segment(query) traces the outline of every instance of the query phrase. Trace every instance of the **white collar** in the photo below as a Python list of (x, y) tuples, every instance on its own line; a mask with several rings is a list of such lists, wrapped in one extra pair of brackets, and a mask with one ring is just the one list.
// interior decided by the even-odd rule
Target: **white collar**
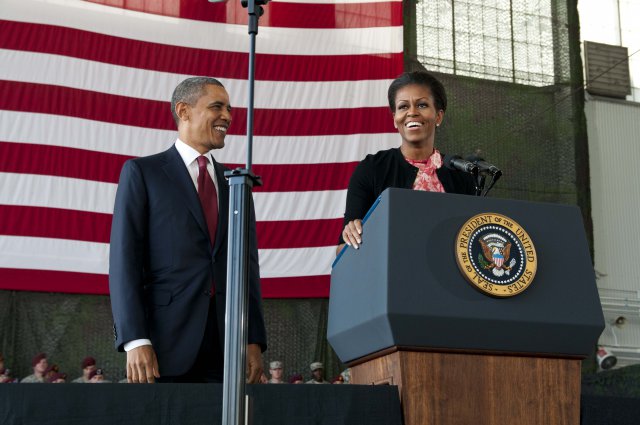
[[(199, 152), (178, 138), (177, 137), (175, 144), (177, 150), (184, 162), (187, 167), (201, 155)], [(213, 157), (210, 151), (204, 154), (204, 155), (211, 164), (213, 164)]]

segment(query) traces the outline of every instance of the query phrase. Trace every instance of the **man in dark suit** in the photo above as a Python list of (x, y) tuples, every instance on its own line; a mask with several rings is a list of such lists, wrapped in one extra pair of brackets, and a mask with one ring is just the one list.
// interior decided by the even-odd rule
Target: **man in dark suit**
[[(169, 150), (155, 155), (129, 160), (123, 166), (116, 196), (111, 235), (109, 277), (116, 349), (127, 352), (127, 379), (131, 382), (222, 382), (226, 292), (229, 191), (224, 175), (225, 167), (215, 161), (211, 152), (224, 147), (225, 136), (231, 121), (231, 108), (228, 94), (220, 82), (212, 78), (196, 77), (185, 80), (176, 87), (171, 102), (173, 116), (178, 128), (178, 140)], [(266, 337), (261, 302), (255, 218), (252, 204), (249, 234), (250, 257), (248, 319), (247, 376), (249, 382), (257, 382), (263, 370), (262, 353), (266, 348)]]

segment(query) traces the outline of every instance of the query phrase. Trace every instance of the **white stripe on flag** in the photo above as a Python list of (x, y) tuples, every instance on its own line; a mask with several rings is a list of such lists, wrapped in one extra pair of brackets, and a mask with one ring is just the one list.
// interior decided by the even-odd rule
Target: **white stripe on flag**
[[(242, 25), (215, 23), (170, 17), (138, 12), (91, 3), (79, 0), (1, 0), (2, 19), (61, 26), (138, 40), (177, 46), (247, 53), (248, 45), (247, 27)], [(343, 55), (399, 53), (403, 51), (403, 26), (389, 27), (330, 29), (312, 29), (265, 27), (260, 28), (259, 40), (256, 44), (257, 53), (297, 55)], [(158, 31), (158, 26), (162, 26), (162, 31)]]
[(5, 236), (0, 234), (0, 267), (23, 269), (66, 271), (102, 274), (108, 274), (109, 244), (81, 241), (48, 238)]
[(268, 249), (259, 251), (260, 259), (260, 274), (263, 278), (325, 275), (330, 273), (331, 265), (335, 258), (336, 254), (336, 246), (328, 246), (330, 247), (310, 248), (284, 249)]
[(115, 124), (72, 117), (57, 115), (0, 110), (0, 141), (16, 143), (26, 143), (73, 148), (130, 156), (144, 156), (154, 154), (165, 150), (173, 144), (177, 137), (177, 131), (153, 129), (141, 127)]
[(58, 208), (112, 214), (117, 185), (113, 184), (70, 178), (41, 175), (4, 173), (0, 173), (0, 204), (22, 206), (28, 206)]
[(255, 201), (256, 217), (258, 221), (280, 221), (303, 220), (342, 218), (344, 215), (344, 208), (346, 200), (346, 190), (337, 190), (333, 191), (280, 192), (257, 192), (252, 195)]
[[(26, 143), (73, 148), (131, 156), (145, 156), (164, 151), (174, 143), (177, 136), (177, 131), (151, 129), (133, 126), (120, 125), (65, 116), (0, 110), (0, 142)], [(400, 142), (397, 133), (314, 136), (254, 136), (253, 157), (253, 164), (304, 164), (354, 162), (362, 160), (367, 154), (398, 146)], [(242, 135), (230, 135), (226, 137), (225, 148), (214, 152), (216, 159), (222, 163), (237, 164), (244, 164), (246, 157), (246, 137)]]
[[(177, 74), (138, 69), (57, 55), (0, 49), (0, 80), (18, 81), (61, 86), (110, 94), (168, 102), (171, 98), (173, 89), (183, 80), (190, 76)], [(391, 80), (365, 80), (360, 81), (291, 82), (255, 81), (255, 109), (339, 109), (387, 106), (386, 92)], [(230, 96), (231, 105), (244, 108), (247, 104), (247, 85), (245, 80), (221, 79)]]
[[(48, 207), (91, 212), (112, 214), (117, 184), (98, 182), (71, 178), (28, 174), (0, 173), (0, 204), (20, 206)], [(253, 194), (255, 202), (256, 217), (258, 221), (278, 221), (338, 218), (343, 216), (346, 196), (346, 190), (329, 191), (283, 192), (258, 192)]]
[[(33, 237), (10, 236), (0, 235), (0, 267), (23, 269), (48, 270), (77, 272), (101, 274), (108, 274), (109, 244), (61, 239)], [(328, 247), (288, 249), (265, 249), (259, 250), (261, 277), (284, 277), (321, 275), (330, 273), (330, 266), (335, 256), (335, 246)]]

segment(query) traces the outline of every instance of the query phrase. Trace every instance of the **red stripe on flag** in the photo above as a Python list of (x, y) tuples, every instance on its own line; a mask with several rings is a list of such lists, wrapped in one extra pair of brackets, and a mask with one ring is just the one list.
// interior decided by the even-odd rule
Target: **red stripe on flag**
[[(53, 208), (24, 206), (0, 205), (0, 235), (49, 238), (75, 240), (98, 243), (109, 243), (112, 218), (111, 214)], [(295, 221), (262, 221), (257, 223), (258, 244), (260, 249), (271, 249), (317, 247), (337, 245), (339, 233), (342, 227), (342, 218), (336, 219), (303, 220)]]
[(258, 244), (260, 249), (278, 249), (333, 246), (337, 246), (340, 233), (342, 228), (343, 218), (336, 219), (309, 220), (287, 221), (271, 221), (257, 222), (257, 230)]
[(0, 80), (0, 109), (68, 116), (106, 122), (150, 128), (170, 130), (176, 129), (171, 114), (170, 103), (123, 96), (106, 94), (97, 92), (59, 86)]
[[(253, 192), (276, 192), (342, 190), (347, 188), (350, 177), (358, 163), (353, 161), (348, 163), (291, 164), (255, 164), (251, 167), (254, 173), (262, 178), (263, 186), (254, 187)], [(233, 169), (240, 167), (244, 168), (245, 164), (224, 164)]]
[(101, 243), (109, 243), (111, 227), (112, 215), (108, 214), (73, 210), (54, 208), (23, 206), (0, 205), (0, 235), (65, 239)]
[[(27, 112), (61, 115), (119, 124), (159, 129), (174, 130), (175, 126), (170, 111), (170, 103), (166, 102), (142, 99), (58, 86), (0, 80), (0, 109)], [(387, 107), (332, 109), (255, 109), (254, 136), (302, 136), (351, 134), (394, 133), (391, 116)], [(242, 135), (246, 130), (246, 108), (233, 108), (233, 122), (228, 134)]]
[[(210, 75), (218, 78), (247, 79), (248, 57), (247, 53), (218, 51), (153, 43), (100, 34), (87, 31), (50, 25), (28, 23), (0, 20), (0, 48), (61, 55), (128, 67), (188, 75)], [(339, 55), (333, 56), (256, 54), (256, 79), (274, 81), (341, 81), (393, 79), (403, 72), (403, 53), (399, 52), (379, 55)]]
[(58, 176), (110, 183), (118, 183), (120, 171), (124, 162), (131, 157), (122, 155), (65, 147), (18, 143), (0, 142), (0, 172)]
[(316, 276), (291, 277), (273, 278), (261, 278), (262, 294), (263, 298), (326, 298), (329, 296), (330, 280), (330, 275), (320, 275)]
[[(260, 26), (273, 27), (308, 28), (357, 28), (399, 26), (403, 24), (402, 7), (402, 2), (349, 3), (345, 4), (326, 4), (273, 2), (264, 7), (264, 14), (260, 19)], [(212, 4), (202, 0), (166, 0), (151, 2), (133, 2), (122, 0), (86, 0), (90, 2), (141, 12), (202, 21), (243, 25), (247, 25), (247, 8), (242, 8), (239, 1), (231, 1), (224, 3)]]
[(0, 268), (0, 289), (11, 290), (51, 292), (76, 293), (89, 294), (108, 294), (108, 275), (62, 271), (23, 269)]
[[(0, 141), (0, 172), (42, 175), (81, 179), (109, 183), (118, 183), (122, 165), (130, 156), (57, 146), (4, 142)], [(269, 164), (253, 165), (253, 172), (263, 178), (263, 186), (255, 187), (253, 192), (277, 192), (343, 190), (348, 186), (348, 181), (358, 162), (347, 163), (297, 164)], [(244, 167), (244, 164), (226, 164), (230, 168)]]
[[(0, 268), (0, 289), (11, 290), (50, 292), (75, 293), (108, 295), (108, 275), (60, 271), (4, 268)], [(315, 276), (275, 278), (261, 278), (262, 298), (321, 298), (329, 296), (330, 275)]]

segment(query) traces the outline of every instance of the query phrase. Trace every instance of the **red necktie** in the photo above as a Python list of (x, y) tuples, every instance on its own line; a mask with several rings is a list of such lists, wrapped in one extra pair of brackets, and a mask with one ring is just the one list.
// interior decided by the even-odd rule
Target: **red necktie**
[(214, 184), (207, 170), (208, 159), (204, 156), (199, 156), (197, 159), (199, 168), (199, 172), (197, 181), (198, 193), (205, 217), (212, 247), (215, 243), (215, 239), (218, 220), (218, 209), (217, 192)]

